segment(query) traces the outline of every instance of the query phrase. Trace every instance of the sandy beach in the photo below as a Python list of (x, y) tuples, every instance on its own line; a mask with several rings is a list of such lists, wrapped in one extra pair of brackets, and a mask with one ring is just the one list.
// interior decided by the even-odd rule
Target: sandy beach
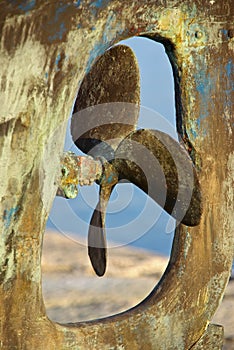
[[(91, 267), (87, 253), (87, 248), (81, 238), (74, 238), (50, 231), (45, 234), (42, 260), (43, 282), (43, 293), (48, 315), (52, 320), (59, 322), (73, 322), (93, 319), (103, 317), (123, 311), (137, 304), (147, 296), (160, 278), (167, 264), (168, 260), (166, 257), (157, 255), (147, 251), (130, 247), (113, 248), (109, 250), (107, 271), (104, 277), (98, 278), (94, 273)], [(225, 334), (225, 343), (223, 349), (228, 350), (234, 350), (234, 281), (230, 280), (226, 290), (224, 298), (212, 322), (224, 326)]]

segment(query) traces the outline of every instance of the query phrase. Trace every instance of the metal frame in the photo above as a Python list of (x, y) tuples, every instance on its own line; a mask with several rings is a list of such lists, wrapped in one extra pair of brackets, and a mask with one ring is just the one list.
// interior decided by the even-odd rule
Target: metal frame
[[(233, 81), (233, 5), (231, 0), (143, 1), (126, 0), (74, 1), (1, 1), (0, 26), (1, 37), (0, 56), (1, 67), (0, 74), (0, 137), (1, 181), (0, 187), (1, 229), (0, 260), (1, 264), (0, 285), (1, 349), (7, 349), (171, 349), (220, 349), (222, 342), (222, 328), (208, 325), (222, 299), (230, 274), (233, 252), (233, 119), (232, 111)], [(192, 156), (199, 171), (199, 177), (204, 198), (202, 219), (198, 226), (190, 228), (181, 225), (176, 231), (169, 264), (160, 282), (143, 302), (127, 312), (105, 319), (66, 325), (53, 323), (46, 316), (41, 289), (40, 261), (44, 228), (57, 188), (56, 177), (59, 170), (67, 119), (71, 111), (79, 85), (98, 55), (103, 54), (107, 48), (121, 40), (136, 35), (145, 35), (164, 44), (173, 68), (176, 93), (177, 131), (187, 143), (193, 145)]]

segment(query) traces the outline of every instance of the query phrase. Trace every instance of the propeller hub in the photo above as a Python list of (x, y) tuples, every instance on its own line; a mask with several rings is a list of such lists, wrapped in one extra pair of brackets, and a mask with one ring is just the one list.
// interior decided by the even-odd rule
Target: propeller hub
[(61, 164), (59, 186), (57, 191), (57, 195), (70, 199), (74, 199), (78, 194), (78, 185), (82, 186), (87, 185), (92, 185), (96, 181), (103, 186), (111, 186), (115, 185), (118, 181), (118, 174), (114, 166), (110, 163), (103, 157), (94, 158), (90, 156), (78, 156), (72, 152), (66, 152), (63, 156)]

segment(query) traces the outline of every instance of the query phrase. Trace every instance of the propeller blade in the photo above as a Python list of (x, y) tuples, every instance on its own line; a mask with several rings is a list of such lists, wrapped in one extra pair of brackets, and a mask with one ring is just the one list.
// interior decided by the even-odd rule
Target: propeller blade
[(106, 209), (112, 190), (115, 186), (104, 186), (100, 185), (99, 201), (93, 213), (90, 223), (88, 235), (88, 254), (90, 258), (91, 263), (95, 271), (98, 276), (103, 276), (106, 270), (106, 240), (105, 225)]
[(71, 132), (73, 140), (77, 147), (81, 149), (84, 153), (88, 153), (94, 156), (102, 156), (109, 160), (106, 147), (94, 149), (103, 141), (112, 148), (116, 149), (118, 145), (128, 134), (136, 129), (139, 115), (140, 95), (140, 82), (138, 64), (135, 56), (133, 52), (128, 46), (122, 45), (117, 45), (106, 51), (103, 55), (99, 57), (85, 77), (80, 87), (74, 107), (71, 124)]
[(194, 165), (184, 146), (166, 134), (157, 130), (142, 129), (132, 133), (121, 142), (115, 153), (115, 158), (112, 163), (119, 174), (119, 180), (126, 179), (139, 187), (166, 210), (170, 214), (178, 221), (189, 226), (196, 226), (200, 221), (202, 212), (201, 193), (199, 182)]
[[(122, 140), (130, 133), (135, 130), (139, 118), (140, 100), (140, 78), (138, 64), (135, 56), (133, 52), (128, 46), (123, 45), (119, 45), (111, 48), (98, 58), (89, 72), (85, 77), (80, 87), (74, 107), (71, 123), (71, 132), (73, 140), (77, 147), (84, 152), (94, 157), (103, 157), (107, 160), (114, 159), (114, 151)], [(97, 275), (101, 276), (105, 273), (106, 265), (106, 249), (105, 226), (105, 219), (107, 203), (112, 192), (113, 184), (107, 187), (100, 185), (99, 202), (92, 216), (88, 236), (88, 253), (92, 264)]]

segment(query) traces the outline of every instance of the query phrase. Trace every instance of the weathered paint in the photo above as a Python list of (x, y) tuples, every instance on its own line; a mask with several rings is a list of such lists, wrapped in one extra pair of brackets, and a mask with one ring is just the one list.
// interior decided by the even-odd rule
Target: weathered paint
[(35, 7), (36, 1), (37, 0), (32, 0), (30, 1), (26, 1), (23, 3), (19, 5), (18, 6), (19, 9), (26, 13), (30, 11)]
[(53, 21), (56, 22), (57, 22), (61, 19), (59, 18), (62, 18), (62, 14), (65, 12), (69, 5), (67, 4), (63, 5), (62, 5), (56, 9), (55, 14)]
[(56, 32), (57, 33), (53, 35), (48, 37), (49, 41), (52, 42), (58, 39), (61, 40), (62, 40), (63, 37), (67, 30), (64, 23), (60, 23), (60, 25), (59, 30)]
[(61, 57), (60, 53), (59, 53), (56, 58), (55, 63), (57, 72), (59, 69), (59, 67), (58, 66), (61, 59)]
[[(10, 227), (0, 240), (2, 283), (0, 287), (1, 345), (3, 349), (108, 349), (118, 346), (133, 350), (140, 349), (146, 344), (144, 349), (189, 349), (202, 337), (222, 298), (229, 276), (233, 253), (233, 175), (230, 169), (233, 165), (233, 139), (230, 83), (228, 79), (233, 80), (230, 61), (233, 56), (233, 33), (232, 1), (181, 1), (128, 1), (114, 0), (90, 7), (90, 1), (72, 2), (65, 0), (61, 2), (35, 2), (35, 6), (26, 13), (18, 7), (19, 2), (2, 1), (0, 17), (1, 40), (0, 45), (1, 78), (0, 91), (0, 133), (1, 181), (0, 185), (1, 213), (8, 208), (23, 204), (14, 219), (14, 230)], [(172, 64), (175, 77), (177, 120), (178, 132), (194, 145), (195, 163), (201, 157), (200, 180), (205, 195), (202, 222), (195, 228), (179, 227), (176, 233), (170, 263), (160, 283), (144, 302), (127, 312), (107, 319), (70, 325), (54, 324), (46, 318), (40, 283), (40, 260), (43, 232), (50, 208), (57, 189), (57, 177), (65, 134), (64, 122), (70, 114), (77, 92), (78, 86), (89, 67), (99, 54), (114, 43), (137, 34), (147, 34), (165, 45)], [(214, 343), (219, 343), (208, 328), (209, 347), (215, 349)], [(102, 35), (111, 12), (116, 15), (109, 20), (111, 31)], [(195, 77), (204, 84), (207, 77), (209, 88), (198, 84)], [(55, 61), (59, 52), (61, 56), (57, 72)], [(48, 144), (49, 139), (55, 133), (56, 137)], [(56, 10), (58, 19), (54, 22)], [(0, 221), (1, 230), (5, 224)], [(220, 340), (223, 336), (217, 331)], [(201, 94), (202, 88), (206, 95)]]
[(95, 0), (97, 1), (93, 1), (90, 3), (90, 7), (95, 7), (99, 9), (107, 5), (110, 1), (111, 0)]
[[(89, 72), (94, 62), (97, 57), (102, 55), (111, 45), (113, 40), (113, 30), (117, 30), (119, 26), (118, 35), (120, 35), (123, 33), (123, 29), (122, 29), (120, 24), (118, 24), (118, 21), (114, 12), (115, 11), (110, 11), (106, 20), (105, 26), (104, 27), (102, 31), (102, 35), (98, 42), (96, 43), (95, 43), (94, 47), (90, 50), (89, 57), (86, 68), (86, 74)], [(94, 25), (91, 29), (93, 31), (97, 30), (95, 26)]]
[(109, 43), (101, 42), (103, 43), (96, 43), (92, 49), (90, 50), (89, 57), (86, 68), (86, 75), (89, 72), (94, 62), (97, 57), (102, 55), (106, 50), (109, 46)]
[[(232, 78), (232, 76), (234, 69), (233, 59), (230, 59), (227, 63), (225, 67), (227, 77), (229, 84), (227, 84), (227, 88), (225, 91), (227, 97), (226, 100), (226, 106), (231, 109), (232, 109), (233, 103), (234, 103), (233, 100), (234, 85), (234, 81)], [(224, 107), (225, 109), (225, 104)], [(222, 76), (221, 78), (223, 78)]]
[(5, 228), (9, 228), (11, 224), (11, 222), (15, 215), (19, 209), (19, 207), (15, 207), (15, 208), (8, 209), (10, 210), (5, 209), (3, 215), (3, 219), (5, 226)]
[(73, 5), (78, 8), (78, 6), (79, 8), (82, 2), (82, 0), (76, 0), (78, 1), (73, 1)]

